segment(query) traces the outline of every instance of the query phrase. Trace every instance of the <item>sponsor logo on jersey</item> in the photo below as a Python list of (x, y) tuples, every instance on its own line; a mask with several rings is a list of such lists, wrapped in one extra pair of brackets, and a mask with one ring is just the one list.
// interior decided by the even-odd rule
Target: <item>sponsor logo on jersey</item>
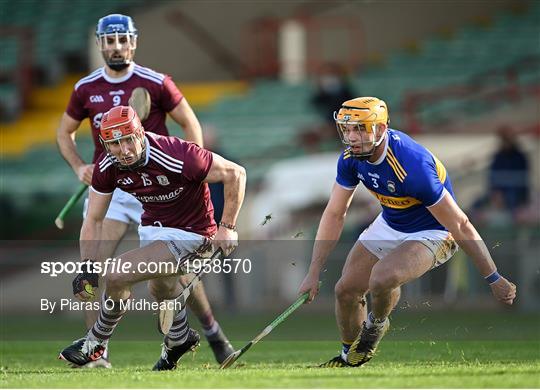
[(163, 186), (169, 185), (170, 183), (168, 179), (165, 175), (160, 175), (156, 177), (156, 178), (159, 184)]
[(368, 174), (371, 178), (372, 177), (379, 179), (380, 177), (378, 174), (374, 173), (368, 172)]
[(109, 94), (111, 96), (119, 95), (123, 95), (125, 94), (124, 90), (119, 90), (115, 91), (110, 91)]
[(422, 204), (421, 200), (411, 197), (396, 197), (386, 196), (378, 193), (374, 191), (370, 190), (370, 191), (378, 200), (381, 204), (383, 206), (395, 209), (405, 209), (413, 206)]
[(364, 181), (365, 179), (362, 173), (358, 173), (357, 177), (361, 180)]
[(389, 192), (394, 193), (396, 192), (396, 188), (395, 183), (389, 180), (388, 182), (387, 180), (387, 187)]
[(101, 121), (103, 114), (104, 113), (99, 113), (95, 115), (92, 121), (93, 125), (94, 128), (99, 129), (100, 127)]
[(167, 202), (175, 199), (179, 197), (184, 188), (180, 187), (175, 190), (168, 193), (169, 194), (155, 195), (137, 195), (136, 193), (132, 193), (132, 195), (136, 197), (139, 201), (143, 203), (154, 202)]
[(92, 95), (89, 97), (89, 101), (92, 103), (103, 103), (104, 101), (103, 97), (100, 95)]

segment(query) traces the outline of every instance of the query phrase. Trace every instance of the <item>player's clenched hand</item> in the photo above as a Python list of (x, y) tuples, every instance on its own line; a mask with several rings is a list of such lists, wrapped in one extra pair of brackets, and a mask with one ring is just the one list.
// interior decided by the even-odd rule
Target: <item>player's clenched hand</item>
[(512, 283), (502, 276), (500, 279), (490, 285), (493, 294), (497, 300), (506, 304), (511, 305), (516, 297), (516, 285)]
[(84, 164), (86, 165), (82, 165), (78, 168), (76, 174), (77, 172), (78, 179), (82, 182), (87, 185), (91, 185), (92, 177), (94, 168), (94, 164)]
[(225, 256), (229, 255), (238, 245), (238, 233), (234, 230), (227, 228), (223, 226), (219, 226), (218, 231), (213, 241), (213, 245), (216, 250), (218, 247), (222, 248), (224, 255)]
[(95, 294), (94, 289), (98, 288), (98, 281), (99, 275), (93, 272), (93, 262), (89, 260), (86, 260), (81, 268), (82, 272), (77, 274), (72, 283), (73, 290), (73, 294), (78, 298), (83, 301), (87, 301), (93, 299)]
[(310, 272), (309, 272), (304, 279), (298, 290), (299, 295), (306, 293), (304, 292), (309, 292), (309, 296), (306, 303), (310, 303), (319, 292), (319, 276)]

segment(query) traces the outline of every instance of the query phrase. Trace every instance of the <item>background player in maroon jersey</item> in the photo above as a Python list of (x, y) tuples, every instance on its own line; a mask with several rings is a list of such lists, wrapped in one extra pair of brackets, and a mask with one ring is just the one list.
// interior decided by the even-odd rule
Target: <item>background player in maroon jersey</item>
[[(186, 139), (202, 146), (202, 133), (200, 124), (186, 99), (178, 89), (170, 77), (133, 63), (133, 59), (137, 43), (137, 31), (132, 20), (129, 16), (114, 14), (100, 19), (96, 29), (97, 44), (102, 53), (105, 65), (79, 81), (75, 86), (57, 132), (57, 142), (62, 155), (83, 183), (90, 185), (97, 157), (103, 152), (103, 147), (99, 141), (99, 127), (103, 114), (115, 106), (127, 105), (135, 89), (145, 89), (150, 105), (146, 118), (142, 118), (142, 123), (147, 130), (162, 135), (169, 135), (165, 124), (167, 113), (184, 129)], [(106, 239), (100, 247), (100, 258), (106, 259), (113, 256), (120, 241), (125, 235), (130, 223), (139, 224), (142, 211), (140, 203), (132, 196), (120, 190), (116, 190), (103, 223), (102, 237)], [(234, 351), (214, 317), (202, 284), (198, 284), (189, 303), (190, 307), (199, 319), (218, 363), (222, 361)], [(85, 117), (89, 119), (95, 147), (92, 163), (88, 164), (79, 156), (75, 142), (76, 133)], [(92, 326), (97, 317), (97, 311), (85, 311), (86, 327)], [(110, 367), (106, 353), (103, 358), (88, 365)], [(84, 215), (86, 217), (88, 198), (85, 202)]]
[[(238, 238), (235, 225), (244, 196), (246, 179), (244, 168), (194, 144), (175, 137), (167, 137), (145, 132), (135, 111), (130, 106), (120, 106), (112, 109), (103, 116), (100, 137), (106, 149), (94, 170), (89, 196), (88, 212), (81, 229), (80, 242), (82, 259), (97, 260), (103, 221), (116, 187), (129, 192), (142, 202), (144, 211), (139, 229), (141, 248), (120, 255), (123, 262), (133, 264), (126, 273), (113, 268), (105, 277), (105, 287), (99, 317), (85, 337), (75, 342), (61, 352), (60, 357), (76, 365), (83, 365), (99, 358), (103, 353), (110, 337), (126, 309), (123, 305), (131, 297), (131, 287), (138, 282), (149, 280), (150, 291), (157, 301), (176, 298), (182, 290), (178, 275), (170, 268), (157, 267), (159, 272), (151, 273), (140, 267), (141, 263), (181, 263), (192, 254), (201, 256), (213, 237), (214, 247), (222, 247), (226, 256), (236, 247)], [(199, 337), (196, 331), (189, 328), (185, 311), (184, 308), (175, 315), (171, 329), (165, 337), (161, 356), (153, 370), (173, 370), (181, 356), (198, 345)], [(88, 264), (86, 270), (76, 277), (73, 283), (74, 294), (84, 300), (91, 298), (87, 285), (97, 287), (98, 275), (92, 272), (92, 265)], [(225, 198), (222, 220), (218, 230), (213, 217), (213, 208), (207, 183), (223, 182)]]

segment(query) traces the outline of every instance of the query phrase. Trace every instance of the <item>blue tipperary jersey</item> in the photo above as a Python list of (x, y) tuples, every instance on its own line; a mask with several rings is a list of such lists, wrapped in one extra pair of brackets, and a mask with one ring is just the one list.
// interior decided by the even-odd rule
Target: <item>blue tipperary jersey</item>
[(383, 210), (382, 215), (389, 226), (395, 230), (406, 233), (411, 233), (426, 230), (446, 230), (433, 216), (426, 207), (436, 204), (444, 195), (447, 191), (454, 197), (450, 179), (444, 166), (434, 155), (407, 135), (399, 131), (388, 129), (385, 141), (385, 149), (379, 160), (373, 163), (353, 158), (347, 149), (342, 153), (338, 161), (336, 182), (346, 189), (354, 189), (361, 180), (364, 185), (380, 202)]

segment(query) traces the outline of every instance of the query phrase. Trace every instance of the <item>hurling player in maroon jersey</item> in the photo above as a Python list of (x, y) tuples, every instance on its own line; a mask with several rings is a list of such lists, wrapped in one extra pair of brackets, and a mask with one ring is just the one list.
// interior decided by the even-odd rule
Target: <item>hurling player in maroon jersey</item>
[[(97, 44), (102, 54), (105, 65), (78, 81), (75, 86), (57, 132), (57, 142), (62, 155), (72, 168), (81, 182), (90, 185), (93, 171), (98, 158), (104, 149), (99, 139), (99, 127), (103, 114), (115, 106), (126, 105), (135, 89), (144, 88), (150, 97), (150, 105), (147, 117), (141, 122), (147, 130), (157, 134), (169, 136), (165, 123), (167, 112), (174, 121), (181, 125), (185, 133), (185, 139), (202, 146), (202, 133), (200, 124), (186, 99), (178, 89), (170, 77), (139, 65), (133, 62), (137, 41), (137, 31), (132, 20), (129, 16), (114, 14), (100, 19), (96, 29)], [(143, 207), (134, 197), (118, 189), (114, 194), (103, 224), (103, 237), (107, 239), (100, 246), (100, 259), (112, 258), (119, 243), (125, 235), (130, 224), (139, 225)], [(214, 317), (202, 283), (196, 286), (189, 304), (200, 321), (217, 361), (221, 363), (228, 355), (234, 351)], [(75, 141), (75, 135), (81, 124), (88, 117), (95, 146), (92, 163), (88, 164), (79, 156)], [(97, 311), (85, 310), (86, 327), (92, 326), (97, 318)], [(106, 353), (103, 358), (91, 363), (87, 367), (100, 366), (111, 367)], [(86, 217), (88, 200), (86, 198), (83, 216)]]
[[(105, 289), (98, 318), (86, 335), (62, 351), (59, 357), (80, 366), (100, 358), (113, 332), (126, 310), (125, 304), (130, 299), (132, 286), (142, 281), (148, 281), (150, 292), (158, 302), (178, 297), (183, 288), (174, 267), (154, 267), (158, 272), (148, 272), (146, 265), (150, 263), (179, 265), (191, 256), (203, 256), (210, 246), (221, 247), (227, 256), (236, 246), (238, 238), (235, 225), (245, 192), (246, 176), (244, 168), (196, 145), (178, 138), (146, 133), (135, 111), (130, 106), (119, 106), (112, 109), (103, 116), (100, 133), (100, 138), (106, 150), (100, 157), (93, 174), (89, 195), (88, 213), (81, 230), (80, 239), (81, 259), (95, 260), (99, 255), (98, 249), (104, 219), (115, 189), (119, 188), (132, 194), (142, 202), (144, 211), (139, 229), (141, 247), (118, 256), (124, 262), (132, 265), (128, 271), (120, 272), (116, 269), (109, 269), (105, 277)], [(188, 324), (184, 307), (175, 316), (169, 332), (165, 337), (161, 356), (153, 370), (173, 370), (181, 356), (198, 345), (200, 337)], [(86, 263), (84, 270), (73, 280), (73, 293), (83, 301), (91, 298), (89, 291), (98, 286), (98, 278), (91, 263)], [(223, 216), (218, 229), (213, 217), (213, 209), (207, 183), (223, 182), (225, 194)]]

